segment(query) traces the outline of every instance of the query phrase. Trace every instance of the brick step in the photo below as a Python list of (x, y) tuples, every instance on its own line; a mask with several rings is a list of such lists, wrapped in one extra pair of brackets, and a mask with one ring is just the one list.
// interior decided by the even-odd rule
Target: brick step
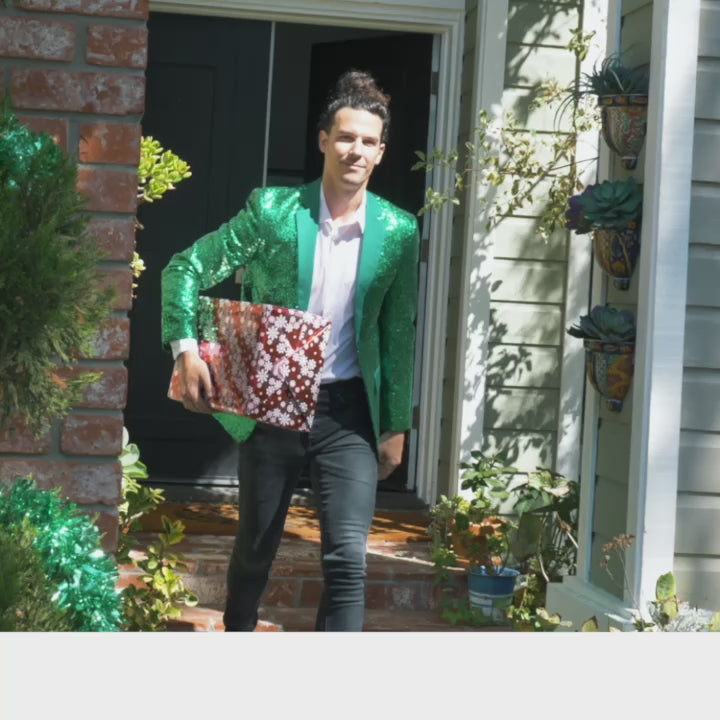
[[(407, 610), (367, 609), (365, 615), (365, 632), (464, 632), (469, 631), (490, 632), (507, 630), (507, 628), (490, 626), (480, 628), (461, 625), (453, 626), (442, 620), (438, 612), (427, 610)], [(260, 612), (261, 618), (255, 632), (313, 632), (315, 623), (315, 610), (310, 608), (285, 608), (264, 606)], [(170, 624), (168, 631), (224, 632), (221, 609), (209, 607), (185, 608), (182, 619)]]
[[(433, 582), (434, 572), (429, 557), (429, 545), (425, 542), (395, 542), (370, 538), (368, 550), (368, 565), (366, 607), (370, 610), (434, 610), (437, 606), (437, 591)], [(296, 537), (287, 532), (272, 568), (263, 603), (267, 607), (316, 609), (322, 590), (322, 580), (318, 542)], [(194, 535), (188, 537), (176, 549), (185, 555), (188, 568), (185, 578), (186, 585), (199, 597), (201, 606), (222, 607), (225, 595), (227, 562), (232, 548), (233, 539), (229, 536)], [(137, 571), (131, 566), (122, 569), (120, 586), (139, 581)], [(142, 547), (153, 540), (153, 534), (146, 533), (137, 535)], [(457, 582), (462, 583), (465, 577), (460, 576)]]

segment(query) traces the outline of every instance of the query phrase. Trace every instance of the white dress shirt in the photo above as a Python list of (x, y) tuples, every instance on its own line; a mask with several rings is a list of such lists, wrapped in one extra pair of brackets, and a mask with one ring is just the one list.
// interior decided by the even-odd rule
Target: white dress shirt
[[(355, 341), (355, 294), (361, 246), (365, 227), (366, 207), (366, 195), (364, 195), (360, 206), (353, 216), (341, 224), (332, 220), (321, 186), (319, 225), (315, 252), (313, 276), (308, 311), (332, 320), (332, 330), (326, 351), (322, 377), (322, 381), (331, 381), (361, 376)], [(188, 338), (170, 342), (174, 359), (182, 352), (190, 350), (197, 352), (198, 347), (196, 339)]]

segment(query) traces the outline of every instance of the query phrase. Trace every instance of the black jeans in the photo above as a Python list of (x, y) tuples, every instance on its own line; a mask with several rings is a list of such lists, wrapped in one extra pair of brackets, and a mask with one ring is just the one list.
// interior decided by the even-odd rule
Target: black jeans
[(335, 631), (361, 631), (364, 618), (367, 539), (375, 507), (377, 480), (377, 452), (363, 382), (359, 378), (321, 386), (315, 418), (309, 434), (259, 424), (249, 439), (240, 445), (239, 475), (239, 507), (240, 523), (229, 565), (224, 623), (228, 631), (252, 631), (257, 623), (260, 600), (266, 586), (270, 569), (280, 543), (291, 497), (303, 468), (309, 463), (311, 481), (317, 502), (321, 533), (321, 555), (324, 589), (316, 620), (316, 630)]

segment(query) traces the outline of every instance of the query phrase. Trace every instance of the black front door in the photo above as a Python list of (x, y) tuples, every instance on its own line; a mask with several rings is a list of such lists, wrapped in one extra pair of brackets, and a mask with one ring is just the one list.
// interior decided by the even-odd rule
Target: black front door
[[(144, 136), (151, 136), (190, 164), (192, 175), (159, 201), (141, 206), (139, 218), (144, 227), (137, 234), (138, 251), (148, 268), (141, 277), (131, 317), (131, 351), (129, 361), (129, 394), (125, 417), (131, 440), (138, 444), (153, 480), (228, 483), (236, 480), (236, 447), (218, 423), (210, 417), (191, 413), (166, 398), (173, 357), (161, 347), (160, 275), (172, 255), (233, 216), (241, 208), (250, 190), (263, 182), (271, 23), (266, 22), (152, 13), (148, 25), (150, 34), (146, 110), (142, 125)], [(208, 293), (221, 297), (238, 297), (238, 288), (232, 277)]]

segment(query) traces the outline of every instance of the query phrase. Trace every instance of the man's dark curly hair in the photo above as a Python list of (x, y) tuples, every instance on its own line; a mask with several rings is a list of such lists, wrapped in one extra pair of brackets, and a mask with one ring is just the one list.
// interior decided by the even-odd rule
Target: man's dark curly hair
[(318, 121), (318, 130), (323, 130), (329, 134), (334, 122), (336, 112), (344, 107), (365, 110), (376, 115), (381, 118), (383, 125), (381, 141), (385, 143), (388, 139), (390, 120), (390, 112), (389, 108), (390, 96), (384, 93), (378, 87), (375, 80), (369, 73), (355, 70), (349, 70), (342, 74), (338, 79), (333, 89), (328, 96)]

